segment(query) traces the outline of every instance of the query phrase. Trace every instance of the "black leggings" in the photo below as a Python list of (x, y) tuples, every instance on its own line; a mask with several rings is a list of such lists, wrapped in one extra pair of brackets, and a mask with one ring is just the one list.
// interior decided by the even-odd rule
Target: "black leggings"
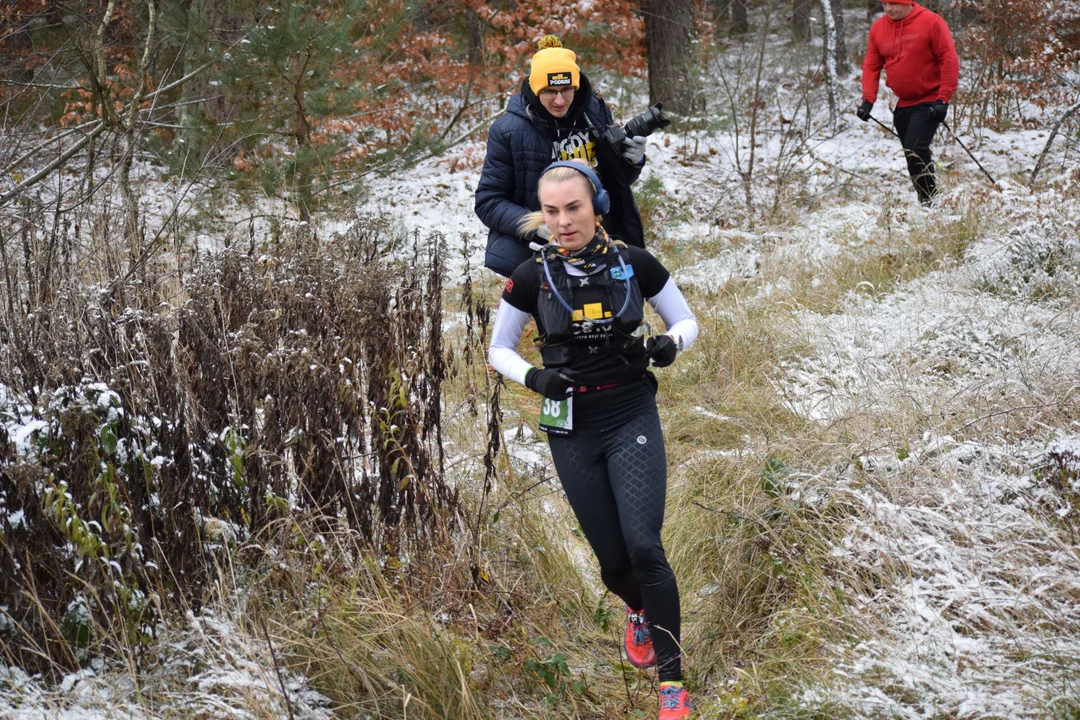
[(927, 205), (936, 192), (936, 183), (930, 146), (941, 121), (931, 120), (929, 116), (931, 103), (924, 103), (915, 106), (896, 108), (893, 116), (894, 124), (903, 146), (910, 176), (915, 186), (920, 202)]
[(604, 584), (634, 610), (644, 609), (657, 655), (659, 680), (681, 680), (680, 647), (680, 600), (675, 578), (666, 558), (661, 539), (666, 493), (666, 455), (657, 408), (653, 405), (646, 413), (610, 430), (576, 429), (571, 437), (548, 436), (555, 467), (568, 499), (585, 534), (598, 559)]

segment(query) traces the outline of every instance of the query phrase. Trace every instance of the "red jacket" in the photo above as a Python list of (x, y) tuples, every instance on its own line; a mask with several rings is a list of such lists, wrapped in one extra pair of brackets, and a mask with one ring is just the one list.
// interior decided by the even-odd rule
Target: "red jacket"
[(898, 107), (906, 107), (937, 100), (949, 102), (958, 85), (959, 63), (952, 37), (944, 20), (936, 14), (916, 4), (912, 12), (902, 20), (894, 21), (886, 16), (879, 18), (871, 27), (862, 73), (863, 99), (872, 103), (877, 98), (881, 68), (886, 70), (886, 84), (898, 97)]

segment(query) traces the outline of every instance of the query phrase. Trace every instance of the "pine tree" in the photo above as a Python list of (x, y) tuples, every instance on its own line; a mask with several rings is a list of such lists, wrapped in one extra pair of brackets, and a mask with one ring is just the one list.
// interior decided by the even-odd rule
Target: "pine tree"
[(347, 147), (362, 141), (362, 127), (355, 120), (359, 104), (378, 93), (379, 54), (386, 52), (386, 39), (393, 36), (397, 26), (386, 22), (396, 7), (390, 2), (379, 6), (366, 0), (347, 0), (319, 5), (293, 2), (262, 10), (240, 40), (224, 53), (221, 77), (222, 90), (232, 101), (229, 136), (242, 151), (235, 164), (239, 168), (256, 170), (264, 191), (275, 196), (283, 188), (291, 197), (301, 220), (309, 220), (321, 194), (336, 184), (335, 178), (347, 169), (338, 167)]

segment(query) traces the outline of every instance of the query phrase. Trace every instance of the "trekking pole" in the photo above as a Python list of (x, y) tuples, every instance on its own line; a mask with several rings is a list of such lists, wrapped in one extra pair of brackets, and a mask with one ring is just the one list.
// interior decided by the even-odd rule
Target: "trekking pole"
[(997, 184), (994, 179), (975, 157), (962, 141), (960, 139), (952, 128), (942, 119), (942, 124), (952, 135), (957, 142), (967, 153), (980, 169), (988, 178), (992, 184)]
[(884, 129), (899, 138), (899, 135), (891, 128), (883, 123), (875, 117), (871, 115), (870, 118)]

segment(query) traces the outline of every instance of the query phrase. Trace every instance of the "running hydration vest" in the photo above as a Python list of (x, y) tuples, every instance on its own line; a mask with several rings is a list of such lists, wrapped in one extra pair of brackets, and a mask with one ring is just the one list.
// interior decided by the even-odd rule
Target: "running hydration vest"
[[(579, 352), (617, 353), (630, 363), (630, 356), (644, 353), (642, 338), (633, 335), (644, 319), (642, 293), (632, 266), (625, 262), (625, 253), (621, 253), (618, 245), (613, 244), (610, 259), (601, 269), (584, 276), (572, 276), (567, 273), (565, 262), (549, 247), (537, 253), (536, 262), (540, 290), (537, 302), (537, 318), (546, 333), (536, 339), (546, 368), (567, 367)], [(582, 303), (580, 289), (585, 287), (602, 288), (606, 297), (603, 302), (596, 302), (596, 293), (586, 293), (592, 302)], [(559, 301), (559, 296), (570, 306), (571, 311)], [(575, 302), (575, 289), (579, 298)]]

